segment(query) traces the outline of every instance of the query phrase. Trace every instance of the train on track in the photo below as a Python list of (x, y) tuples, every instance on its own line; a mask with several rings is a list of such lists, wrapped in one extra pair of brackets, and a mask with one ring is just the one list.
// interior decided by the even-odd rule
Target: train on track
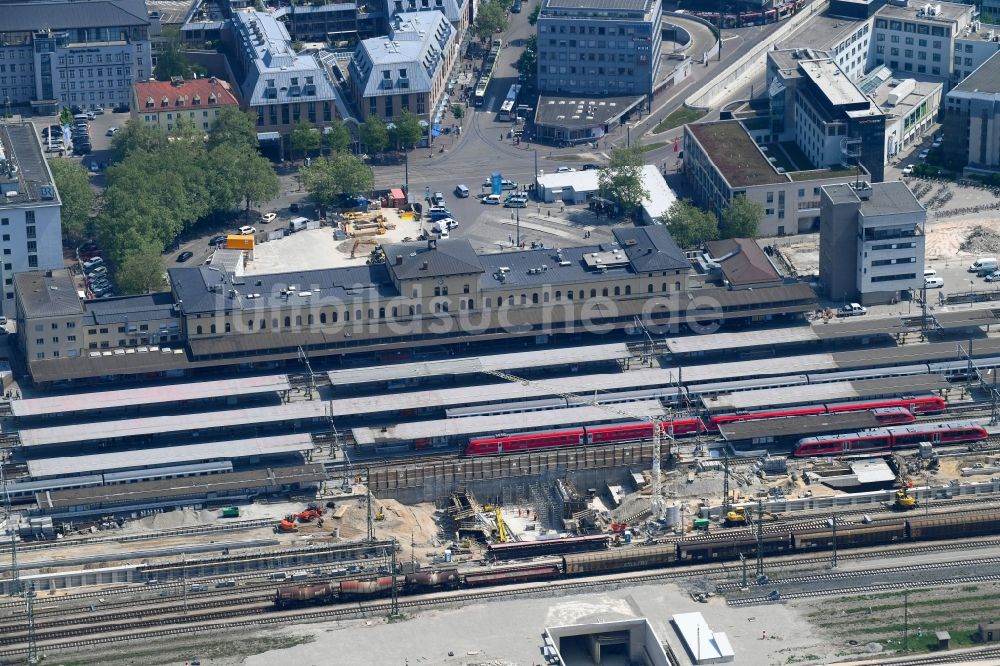
[(923, 442), (948, 445), (986, 440), (990, 435), (982, 426), (972, 423), (956, 423), (923, 424), (871, 429), (858, 432), (811, 437), (800, 439), (793, 449), (793, 456), (800, 457), (845, 455), (916, 447)]
[[(689, 417), (660, 422), (661, 432), (678, 437), (717, 433), (722, 425), (735, 422), (796, 417), (829, 413), (871, 411), (880, 422), (886, 425), (912, 423), (916, 415), (942, 413), (947, 407), (946, 401), (937, 396), (910, 397), (812, 405), (741, 413), (724, 414), (707, 417)], [(470, 456), (502, 454), (549, 448), (578, 446), (592, 444), (603, 444), (651, 438), (653, 434), (653, 424), (649, 422), (588, 426), (537, 432), (506, 434), (471, 439), (464, 452)]]
[[(353, 580), (282, 587), (275, 592), (274, 605), (279, 608), (350, 601), (387, 595), (395, 582), (397, 593), (407, 595), (442, 590), (549, 580), (580, 575), (595, 575), (727, 560), (756, 556), (757, 538), (744, 531), (719, 538), (689, 538), (670, 543), (598, 550), (537, 559), (524, 565), (463, 572), (456, 568), (413, 574), (380, 577), (373, 580)], [(837, 548), (867, 547), (903, 543), (974, 537), (1000, 533), (1000, 515), (987, 513), (915, 516), (855, 525), (839, 525), (836, 530)], [(831, 550), (834, 539), (833, 530), (811, 527), (765, 534), (761, 544), (764, 555), (771, 556)]]

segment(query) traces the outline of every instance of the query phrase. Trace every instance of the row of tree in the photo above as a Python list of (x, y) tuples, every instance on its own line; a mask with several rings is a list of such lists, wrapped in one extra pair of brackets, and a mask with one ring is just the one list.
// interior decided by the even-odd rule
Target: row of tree
[[(731, 204), (722, 211), (719, 219), (711, 212), (702, 210), (686, 200), (677, 200), (659, 221), (668, 227), (675, 241), (683, 248), (691, 247), (704, 242), (721, 238), (756, 237), (765, 210), (762, 205), (745, 197), (735, 197)], [(643, 183), (642, 173), (645, 163), (643, 146), (637, 145), (632, 147), (615, 149), (611, 153), (608, 165), (601, 169), (598, 175), (600, 196), (620, 204), (626, 215), (632, 215), (649, 195)]]

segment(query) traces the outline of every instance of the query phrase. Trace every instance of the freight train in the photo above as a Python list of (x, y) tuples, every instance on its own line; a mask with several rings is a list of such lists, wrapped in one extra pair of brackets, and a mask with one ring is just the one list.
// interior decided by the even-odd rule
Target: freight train
[[(715, 539), (682, 539), (676, 542), (625, 548), (616, 548), (551, 557), (524, 565), (479, 571), (463, 572), (455, 568), (395, 577), (398, 594), (415, 594), (439, 590), (540, 581), (579, 575), (594, 575), (734, 559), (756, 556), (757, 538), (746, 533)], [(962, 513), (893, 519), (858, 525), (838, 525), (836, 532), (837, 548), (865, 547), (919, 541), (966, 538), (1000, 533), (1000, 515), (987, 513), (971, 514)], [(295, 585), (278, 589), (273, 603), (277, 608), (370, 598), (387, 594), (393, 584), (393, 576), (383, 576), (374, 580)], [(833, 530), (811, 528), (765, 535), (762, 542), (763, 555), (771, 556), (829, 550), (833, 543)]]
[[(916, 414), (931, 414), (943, 412), (947, 406), (944, 400), (937, 396), (922, 396), (843, 403), (832, 403), (750, 412), (717, 415), (705, 418), (691, 417), (660, 422), (661, 431), (676, 437), (718, 432), (721, 425), (734, 422), (803, 416), (830, 413), (872, 411), (880, 422), (887, 424), (912, 423)], [(573, 428), (528, 433), (506, 434), (471, 439), (464, 452), (470, 456), (502, 454), (558, 447), (569, 447), (590, 444), (603, 444), (652, 438), (654, 426), (650, 423), (623, 423), (614, 425), (581, 426)]]
[(917, 446), (924, 441), (936, 444), (955, 444), (986, 440), (989, 435), (985, 428), (973, 423), (940, 423), (936, 424), (912, 425), (871, 429), (858, 432), (811, 437), (800, 439), (793, 449), (793, 455), (799, 457), (841, 455), (890, 450)]

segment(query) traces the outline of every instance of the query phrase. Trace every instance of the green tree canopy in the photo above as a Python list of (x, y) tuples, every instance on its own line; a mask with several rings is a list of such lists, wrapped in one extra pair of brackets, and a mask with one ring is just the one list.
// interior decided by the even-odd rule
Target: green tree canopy
[(473, 27), (476, 35), (482, 42), (487, 42), (494, 34), (505, 31), (508, 25), (508, 20), (505, 9), (498, 0), (490, 0), (479, 6), (478, 13), (475, 19)]
[(528, 16), (528, 21), (530, 25), (534, 26), (537, 22), (538, 18), (540, 14), (541, 6), (541, 2), (536, 2), (532, 10)]
[(230, 106), (225, 106), (210, 129), (207, 148), (211, 149), (222, 144), (237, 145), (246, 145), (256, 148), (258, 144), (254, 115)]
[(409, 149), (414, 147), (419, 142), (423, 135), (424, 131), (420, 124), (420, 119), (414, 114), (409, 111), (404, 109), (393, 121), (395, 126), (394, 134), (397, 147), (404, 149)]
[(342, 123), (334, 123), (324, 135), (323, 138), (326, 145), (334, 152), (346, 152), (351, 149), (352, 141), (352, 137), (346, 125)]
[(759, 227), (764, 215), (764, 209), (763, 205), (744, 196), (736, 196), (728, 207), (723, 210), (721, 218), (721, 230), (723, 238), (755, 238), (759, 232)]
[(176, 26), (165, 26), (162, 31), (162, 45), (157, 56), (154, 77), (160, 81), (167, 81), (176, 76), (191, 79), (195, 73), (201, 73), (206, 70), (199, 65), (192, 65), (185, 54), (181, 40), (179, 30)]
[(146, 125), (139, 120), (129, 119), (112, 140), (112, 148), (119, 161), (126, 159), (132, 152), (154, 152), (166, 146), (168, 142), (167, 137), (159, 128)]
[(719, 225), (716, 216), (695, 206), (688, 200), (676, 200), (660, 220), (669, 230), (676, 243), (682, 248), (688, 248), (706, 241), (719, 239)]
[(389, 134), (385, 123), (377, 115), (369, 115), (360, 127), (360, 136), (362, 144), (371, 152), (375, 153), (379, 153), (385, 150), (389, 144)]
[(368, 193), (374, 186), (374, 173), (361, 159), (353, 155), (341, 153), (332, 155), (329, 159), (314, 161), (311, 166), (304, 168), (301, 172), (303, 183), (313, 199), (322, 205), (333, 205), (345, 194)]
[(616, 202), (621, 205), (627, 215), (637, 208), (648, 195), (642, 180), (642, 169), (644, 165), (644, 154), (640, 146), (636, 146), (629, 148), (619, 148), (612, 151), (608, 165), (600, 169), (598, 176), (599, 190), (601, 196)]
[(524, 76), (525, 82), (532, 88), (537, 80), (537, 35), (532, 34), (526, 41), (526, 44), (516, 64), (518, 71)]
[(48, 162), (62, 203), (61, 212), (62, 231), (65, 237), (73, 241), (79, 241), (87, 236), (96, 201), (96, 195), (91, 185), (87, 171), (79, 164), (69, 160), (57, 159)]
[(298, 151), (304, 157), (308, 152), (318, 150), (322, 142), (322, 137), (318, 129), (314, 127), (305, 119), (301, 119), (294, 124), (290, 137), (290, 147), (293, 152)]
[(163, 290), (165, 286), (163, 261), (158, 250), (153, 246), (143, 246), (126, 255), (118, 267), (116, 273), (116, 281), (123, 294), (143, 294)]

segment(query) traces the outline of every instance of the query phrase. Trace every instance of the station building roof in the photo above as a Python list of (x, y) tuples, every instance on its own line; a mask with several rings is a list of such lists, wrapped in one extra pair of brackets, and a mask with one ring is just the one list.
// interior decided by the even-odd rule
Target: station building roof
[(947, 388), (951, 385), (942, 374), (912, 376), (812, 384), (806, 390), (801, 386), (793, 386), (744, 391), (729, 394), (703, 398), (703, 405), (714, 412), (733, 412), (754, 410), (783, 405), (794, 405), (848, 401), (885, 396), (920, 395)]
[(732, 442), (772, 438), (781, 438), (813, 434), (817, 435), (838, 432), (850, 432), (856, 430), (879, 427), (879, 422), (869, 410), (861, 412), (845, 412), (784, 418), (777, 418), (731, 423), (720, 426), (720, 432), (725, 439)]

